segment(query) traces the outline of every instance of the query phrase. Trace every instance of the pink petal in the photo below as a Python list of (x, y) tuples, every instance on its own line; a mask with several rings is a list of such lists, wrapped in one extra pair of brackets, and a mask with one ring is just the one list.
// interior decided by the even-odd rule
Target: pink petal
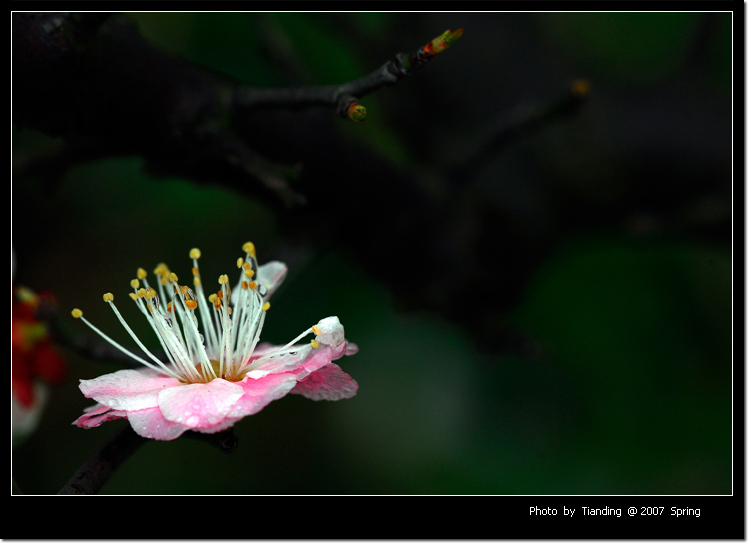
[[(253, 362), (250, 362), (250, 370), (246, 374), (252, 379), (259, 379), (267, 375), (287, 372), (295, 369), (305, 362), (311, 354), (312, 348), (309, 344), (299, 347), (294, 351), (271, 357), (260, 361), (255, 361), (261, 356), (252, 355)], [(273, 351), (269, 350), (266, 354), (270, 354)]]
[(219, 378), (206, 383), (189, 384), (163, 389), (158, 397), (158, 405), (165, 419), (174, 422), (182, 424), (193, 429), (207, 428), (216, 425), (225, 419), (231, 409), (243, 395), (243, 388), (237, 384)]
[(111, 408), (123, 410), (138, 410), (158, 406), (157, 400), (159, 392), (166, 388), (180, 386), (179, 380), (164, 375), (148, 368), (137, 370), (127, 369), (108, 374), (89, 380), (81, 380), (79, 387), (85, 396)]
[[(323, 344), (315, 349), (308, 344), (300, 347), (292, 353), (285, 354), (263, 360), (254, 367), (250, 364), (251, 370), (246, 374), (252, 379), (258, 379), (270, 374), (290, 372), (303, 368), (305, 375), (317, 370), (331, 361), (342, 357), (346, 350), (346, 341), (333, 347), (333, 346)], [(265, 349), (265, 355), (273, 351), (270, 349)], [(256, 360), (260, 355), (256, 357), (254, 352), (252, 358)]]
[(126, 417), (127, 415), (126, 411), (118, 410), (113, 410), (108, 406), (100, 404), (95, 404), (84, 409), (84, 414), (72, 423), (82, 428), (90, 428), (97, 427), (107, 421)]
[(342, 370), (340, 367), (333, 363), (329, 363), (300, 381), (297, 384), (291, 393), (301, 394), (307, 398), (317, 401), (320, 400), (329, 400), (333, 401), (350, 398), (354, 396), (358, 389), (358, 383)]
[(230, 413), (230, 416), (239, 418), (257, 413), (272, 401), (276, 400), (286, 395), (296, 385), (296, 378), (293, 374), (287, 373), (271, 374), (259, 379), (253, 379), (246, 376), (242, 382), (238, 383), (242, 388), (243, 394), (240, 400), (235, 404)]
[(127, 417), (134, 431), (145, 438), (169, 441), (175, 439), (185, 432), (188, 428), (181, 424), (174, 422), (165, 419), (158, 407), (129, 412)]
[(257, 345), (252, 353), (250, 358), (253, 360), (271, 352), (278, 349), (281, 346), (274, 345), (268, 342), (264, 342)]

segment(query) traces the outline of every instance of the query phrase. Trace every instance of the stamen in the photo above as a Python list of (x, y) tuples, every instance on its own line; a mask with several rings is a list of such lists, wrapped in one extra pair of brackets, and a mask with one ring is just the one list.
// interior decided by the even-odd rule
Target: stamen
[(140, 357), (132, 353), (120, 345), (92, 324), (82, 316), (82, 312), (78, 309), (74, 309), (72, 313), (74, 317), (79, 318), (95, 332), (101, 336), (106, 341), (127, 355), (155, 371), (166, 374), (172, 377), (179, 379), (178, 375), (167, 367), (147, 350), (137, 338), (116, 309), (113, 303), (110, 300), (110, 305), (126, 329), (141, 347), (160, 367), (156, 367), (152, 364)]
[[(179, 285), (177, 275), (169, 270), (165, 263), (159, 263), (153, 271), (158, 279), (158, 291), (148, 285), (146, 270), (137, 268), (136, 278), (129, 281), (132, 291), (128, 294), (144, 315), (155, 332), (168, 360), (164, 363), (153, 355), (135, 335), (113, 303), (114, 294), (107, 292), (103, 297), (132, 338), (156, 365), (131, 353), (83, 319), (86, 324), (116, 347), (150, 368), (174, 377), (185, 383), (207, 382), (218, 377), (235, 380), (242, 376), (242, 369), (249, 365), (252, 354), (258, 343), (270, 303), (265, 301), (267, 287), (250, 279), (257, 277), (258, 266), (254, 244), (247, 242), (242, 246), (247, 256), (236, 259), (239, 270), (239, 287), (233, 297), (228, 275), (223, 274), (218, 277), (220, 288), (206, 299), (197, 262), (202, 253), (196, 247), (190, 250), (189, 255), (193, 262), (192, 272), (195, 291), (186, 285)], [(310, 328), (287, 345), (257, 360), (296, 352), (300, 348), (292, 346), (310, 332), (320, 330)], [(82, 319), (82, 310), (75, 308), (71, 313), (73, 317)], [(199, 308), (202, 321), (202, 335), (195, 312)], [(311, 348), (319, 348), (320, 342), (313, 338)], [(166, 302), (165, 307), (158, 304), (160, 299)]]

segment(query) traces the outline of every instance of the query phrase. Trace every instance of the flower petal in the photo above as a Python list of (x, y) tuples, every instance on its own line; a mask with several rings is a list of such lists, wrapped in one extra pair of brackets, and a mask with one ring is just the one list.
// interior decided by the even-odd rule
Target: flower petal
[(225, 419), (231, 409), (244, 394), (241, 385), (218, 378), (206, 383), (187, 384), (162, 390), (158, 397), (158, 405), (163, 415), (166, 420), (179, 423), (193, 429), (207, 428), (216, 425)]
[(95, 404), (84, 409), (84, 414), (71, 424), (76, 425), (81, 428), (90, 428), (97, 427), (107, 421), (127, 417), (127, 412), (122, 410), (113, 410), (108, 406), (101, 404)]
[(329, 363), (297, 383), (291, 393), (300, 394), (308, 398), (316, 401), (321, 400), (327, 400), (334, 401), (353, 397), (356, 393), (358, 389), (358, 383), (334, 363)]
[(157, 399), (159, 392), (166, 388), (180, 386), (179, 380), (166, 376), (148, 368), (136, 370), (126, 369), (89, 380), (81, 380), (79, 387), (85, 396), (111, 408), (130, 411), (143, 409), (158, 406)]
[(284, 263), (277, 261), (270, 261), (258, 267), (256, 282), (264, 286), (268, 290), (264, 299), (268, 299), (273, 292), (278, 288), (285, 278), (287, 271), (287, 267)]
[[(312, 354), (313, 348), (309, 344), (299, 347), (293, 351), (272, 356), (258, 361), (254, 352), (252, 357), (253, 361), (247, 366), (252, 369), (246, 373), (252, 379), (259, 379), (271, 374), (287, 372), (292, 371), (302, 365)], [(273, 350), (268, 350), (263, 356), (271, 354)]]
[[(304, 370), (302, 377), (317, 370), (331, 361), (339, 358), (349, 353), (347, 343), (344, 339), (343, 342), (335, 346), (324, 344), (315, 349), (309, 344), (302, 346), (292, 352), (269, 357), (262, 360), (253, 362), (248, 366), (252, 369), (246, 374), (252, 379), (258, 379), (270, 374), (289, 372), (294, 372), (300, 368)], [(272, 349), (263, 349), (262, 356), (272, 354)], [(350, 354), (354, 354), (358, 350), (356, 346), (352, 344), (354, 348)]]
[(129, 412), (127, 417), (134, 431), (145, 438), (169, 441), (175, 439), (185, 432), (188, 428), (182, 424), (166, 420), (158, 407)]
[(315, 327), (316, 340), (325, 345), (337, 346), (345, 340), (344, 335), (344, 328), (337, 316), (325, 318), (319, 321)]
[(296, 378), (293, 374), (287, 373), (281, 373), (279, 374), (271, 374), (259, 379), (253, 379), (246, 376), (242, 382), (238, 383), (242, 388), (243, 394), (241, 398), (234, 406), (229, 414), (232, 417), (241, 417), (251, 415), (257, 413), (272, 401), (276, 400), (286, 395), (296, 384)]

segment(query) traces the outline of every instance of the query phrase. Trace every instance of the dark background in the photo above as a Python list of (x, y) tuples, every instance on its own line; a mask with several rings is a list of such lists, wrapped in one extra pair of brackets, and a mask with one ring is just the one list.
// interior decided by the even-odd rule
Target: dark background
[[(300, 251), (283, 226), (288, 216), (246, 190), (145, 172), (141, 156), (109, 157), (72, 167), (53, 188), (33, 175), (13, 176), (11, 241), (17, 260), (15, 283), (55, 291), (63, 316), (76, 306), (95, 324), (128, 347), (132, 343), (100, 296), (109, 291), (123, 301), (137, 266), (150, 270), (163, 260), (177, 273), (190, 273), (189, 249), (200, 247), (203, 278), (231, 272), (245, 240), (254, 241), (260, 261), (288, 254), (292, 273), (275, 296), (262, 339), (281, 345), (324, 316), (337, 315), (361, 351), (340, 363), (360, 384), (359, 395), (348, 401), (316, 403), (292, 395), (235, 425), (240, 447), (227, 456), (198, 441), (148, 442), (120, 467), (100, 492), (106, 494), (724, 494), (732, 493), (732, 13), (438, 13), (316, 14), (128, 13), (154, 46), (251, 85), (334, 84), (362, 77), (399, 52), (413, 51), (447, 29), (466, 28), (461, 40), (411, 77), (364, 98), (368, 119), (358, 125), (335, 117), (331, 109), (300, 111), (295, 115), (323, 119), (345, 138), (371, 150), (394, 170), (410, 172), (423, 192), (455, 200), (455, 216), (437, 240), (452, 240), (443, 257), (450, 275), (439, 284), (401, 256), (423, 240), (418, 230), (378, 237), (375, 221), (355, 252), (358, 229), (338, 242), (334, 212), (321, 224), (303, 224), (309, 235)], [(78, 391), (76, 383), (119, 368), (66, 351), (70, 377), (54, 390), (38, 431), (13, 452), (13, 479), (24, 494), (56, 493), (82, 463), (127, 423), (118, 420), (88, 431), (70, 425), (90, 402)], [(445, 179), (502, 121), (554, 100), (579, 77), (591, 83), (589, 99), (577, 111), (520, 136), (476, 165), (470, 178)], [(37, 131), (14, 127), (14, 157), (28, 157), (58, 141)], [(327, 186), (319, 167), (293, 184), (314, 205), (315, 187)], [(155, 344), (135, 308), (122, 301), (117, 307), (147, 344)], [(483, 276), (460, 276), (479, 252)], [(387, 187), (387, 197), (401, 206), (405, 194)], [(89, 334), (81, 323), (65, 317), (73, 333)], [(371, 205), (366, 197), (346, 202), (350, 210)], [(285, 117), (279, 132), (297, 130), (292, 117)], [(349, 178), (348, 195), (366, 176)], [(367, 251), (376, 258), (376, 267), (359, 256)], [(378, 201), (382, 221), (390, 211)]]

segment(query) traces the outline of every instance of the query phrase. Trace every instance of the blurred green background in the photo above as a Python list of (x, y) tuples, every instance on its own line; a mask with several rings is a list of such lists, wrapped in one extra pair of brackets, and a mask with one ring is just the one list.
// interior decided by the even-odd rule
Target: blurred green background
[[(361, 77), (398, 52), (414, 50), (448, 28), (466, 27), (461, 41), (408, 80), (364, 99), (369, 114), (365, 124), (339, 122), (340, 130), (360, 139), (401, 167), (437, 171), (441, 162), (463, 154), (487, 118), (551, 95), (565, 82), (581, 76), (592, 82), (592, 97), (579, 116), (545, 128), (496, 157), (479, 182), (488, 194), (498, 178), (515, 180), (507, 204), (530, 216), (545, 209), (532, 190), (541, 179), (564, 188), (592, 207), (631, 197), (630, 185), (658, 158), (662, 169), (655, 172), (646, 190), (663, 189), (662, 208), (649, 208), (614, 225), (583, 221), (567, 231), (528, 279), (520, 302), (505, 319), (535, 341), (536, 352), (487, 357), (476, 347), (470, 331), (428, 311), (404, 311), (374, 270), (361, 269), (343, 250), (328, 247), (292, 273), (275, 296), (262, 339), (282, 344), (321, 318), (336, 314), (361, 352), (339, 362), (361, 385), (353, 400), (316, 403), (291, 395), (235, 425), (240, 447), (227, 456), (198, 441), (148, 442), (121, 466), (100, 492), (104, 494), (725, 494), (732, 492), (732, 233), (712, 226), (730, 222), (732, 16), (728, 13), (438, 14), (316, 14), (130, 13), (154, 45), (254, 85), (287, 84), (290, 72), (310, 83), (331, 84)], [(275, 214), (253, 199), (179, 178), (157, 179), (145, 174), (139, 157), (103, 159), (71, 170), (53, 194), (33, 179), (12, 185), (12, 243), (18, 259), (16, 281), (36, 289), (53, 289), (63, 313), (79, 306), (93, 323), (127, 346), (132, 343), (100, 296), (108, 291), (123, 300), (137, 266), (150, 270), (163, 260), (178, 274), (190, 271), (189, 249), (200, 247), (203, 278), (231, 271), (245, 241), (256, 243), (259, 259), (283, 242)], [(66, 352), (70, 374), (65, 384), (54, 389), (38, 431), (13, 452), (13, 479), (23, 494), (55, 494), (78, 468), (127, 422), (117, 420), (88, 431), (70, 425), (90, 402), (79, 393), (77, 382), (118, 368)], [(696, 156), (703, 168), (682, 183), (704, 182), (716, 195), (671, 210), (680, 164)], [(28, 130), (15, 130), (14, 153), (43, 148), (51, 139)], [(154, 344), (134, 305), (119, 303), (119, 310), (147, 343)], [(268, 44), (285, 52), (291, 69), (264, 54)], [(464, 305), (493, 303), (478, 293)], [(538, 225), (551, 220), (539, 213)]]

